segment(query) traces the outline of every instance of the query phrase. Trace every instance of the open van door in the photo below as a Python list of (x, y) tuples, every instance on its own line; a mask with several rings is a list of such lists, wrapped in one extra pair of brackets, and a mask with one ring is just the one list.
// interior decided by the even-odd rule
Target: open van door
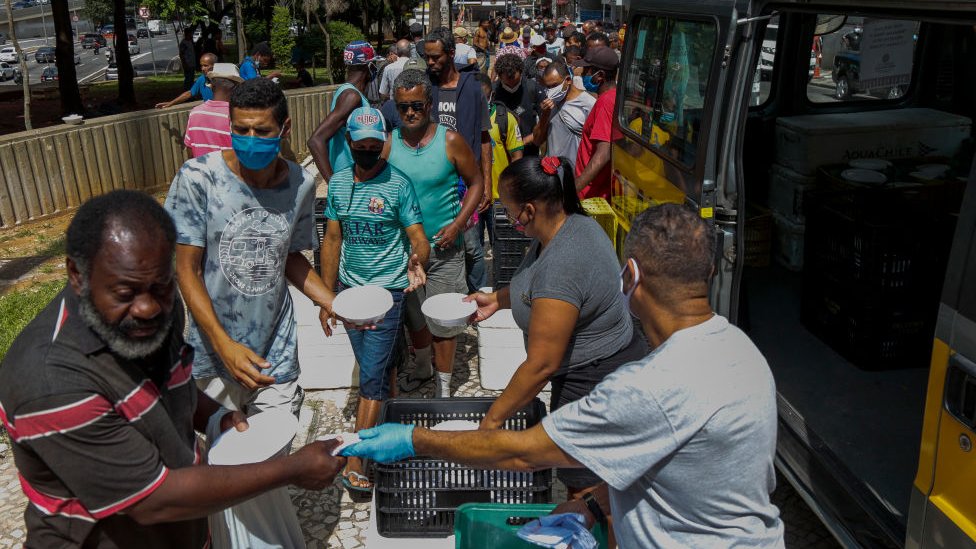
[[(725, 135), (730, 135), (724, 128), (732, 116), (715, 105), (728, 104), (727, 93), (741, 93), (729, 85), (736, 67), (736, 38), (740, 4), (746, 10), (749, 3), (732, 0), (694, 3), (674, 0), (653, 2), (634, 1), (631, 5), (626, 47), (620, 68), (615, 126), (619, 129), (613, 145), (613, 194), (611, 202), (621, 221), (621, 237), (626, 234), (634, 217), (649, 206), (669, 202), (685, 202), (698, 209), (704, 219), (715, 220), (717, 211), (716, 183), (723, 160), (720, 151)], [(732, 264), (720, 267), (712, 295), (730, 295)], [(734, 250), (734, 233), (723, 231), (722, 256), (732, 257)], [(717, 302), (716, 311), (729, 316), (728, 303)]]
[(976, 454), (973, 450), (976, 427), (976, 187), (976, 164), (973, 165), (957, 224), (938, 316), (927, 391), (918, 471), (913, 486), (910, 504), (906, 546), (911, 549), (926, 548), (971, 548), (976, 547), (976, 469)]

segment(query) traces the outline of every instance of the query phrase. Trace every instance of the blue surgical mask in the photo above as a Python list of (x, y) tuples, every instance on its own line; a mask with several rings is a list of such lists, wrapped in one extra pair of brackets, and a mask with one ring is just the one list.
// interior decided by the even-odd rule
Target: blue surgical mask
[(582, 75), (582, 81), (584, 88), (587, 92), (595, 93), (598, 92), (600, 85), (592, 81), (592, 75)]
[(675, 114), (672, 112), (663, 112), (659, 118), (659, 121), (663, 123), (670, 123), (674, 122), (675, 118)]
[(232, 132), (232, 146), (238, 159), (243, 166), (250, 170), (257, 171), (265, 168), (278, 157), (280, 149), (281, 133), (278, 137), (269, 138), (254, 136), (239, 135)]

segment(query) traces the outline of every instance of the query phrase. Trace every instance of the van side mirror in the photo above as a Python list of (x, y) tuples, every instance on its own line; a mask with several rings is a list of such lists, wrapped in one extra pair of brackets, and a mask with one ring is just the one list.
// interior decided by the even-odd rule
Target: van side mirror
[(847, 20), (847, 15), (822, 14), (818, 14), (814, 32), (814, 36), (821, 36), (835, 32), (844, 26)]

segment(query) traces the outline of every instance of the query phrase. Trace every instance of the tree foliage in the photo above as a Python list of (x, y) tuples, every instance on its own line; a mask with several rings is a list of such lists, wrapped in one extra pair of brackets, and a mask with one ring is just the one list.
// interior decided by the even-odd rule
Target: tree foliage
[(270, 46), (274, 55), (276, 62), (282, 65), (286, 63), (291, 59), (292, 51), (295, 46), (295, 37), (293, 36), (290, 28), (292, 19), (288, 8), (284, 6), (278, 5), (273, 8), (270, 42)]

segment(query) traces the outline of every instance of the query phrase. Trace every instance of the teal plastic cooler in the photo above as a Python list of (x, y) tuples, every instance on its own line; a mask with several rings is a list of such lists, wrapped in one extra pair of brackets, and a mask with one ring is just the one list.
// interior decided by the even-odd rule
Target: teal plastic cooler
[[(556, 504), (515, 504), (469, 503), (458, 506), (455, 518), (455, 549), (537, 549), (538, 547), (519, 538), (516, 531), (535, 518), (549, 514), (555, 509)], [(598, 542), (601, 549), (607, 549), (607, 533), (601, 525), (597, 524), (592, 531)]]

